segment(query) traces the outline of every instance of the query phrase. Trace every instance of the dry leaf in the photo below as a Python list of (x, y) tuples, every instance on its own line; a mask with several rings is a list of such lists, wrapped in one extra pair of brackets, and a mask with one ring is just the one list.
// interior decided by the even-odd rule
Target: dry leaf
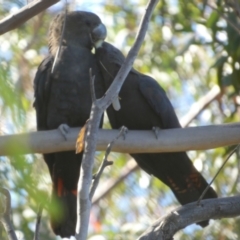
[(85, 134), (87, 129), (87, 122), (81, 129), (78, 136), (76, 143), (76, 154), (81, 153), (83, 151), (84, 147)]

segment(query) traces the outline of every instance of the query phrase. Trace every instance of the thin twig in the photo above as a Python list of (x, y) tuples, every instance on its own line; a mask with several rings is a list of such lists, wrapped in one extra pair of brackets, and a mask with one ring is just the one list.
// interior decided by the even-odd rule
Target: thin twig
[(225, 17), (224, 13), (220, 12), (217, 8), (213, 7), (211, 4), (207, 3), (208, 6), (217, 12), (220, 16), (226, 20), (229, 24), (230, 25), (239, 33), (237, 34), (240, 34), (240, 30), (238, 26), (234, 23), (226, 16)]
[(232, 193), (236, 192), (236, 188), (239, 186), (240, 182), (240, 153), (239, 148), (237, 152), (236, 150), (237, 160), (238, 160), (237, 163), (237, 167), (236, 167), (238, 172), (235, 180), (230, 192), (229, 191), (229, 195), (234, 194)]
[(219, 86), (215, 85), (216, 86), (212, 87), (210, 91), (209, 91), (196, 102), (192, 104), (189, 110), (180, 120), (182, 127), (184, 127), (188, 126), (191, 122), (195, 118), (211, 103), (219, 97), (220, 97), (221, 93)]
[(125, 139), (125, 135), (127, 128), (123, 126), (120, 131), (118, 135), (108, 144), (104, 157), (104, 158), (100, 166), (98, 171), (95, 176), (93, 183), (91, 187), (90, 194), (90, 200), (92, 201), (93, 196), (99, 183), (100, 178), (105, 168), (106, 167), (113, 164), (113, 162), (112, 161), (108, 161), (108, 159), (107, 159), (112, 149), (113, 145), (114, 144), (116, 140), (118, 140), (120, 136), (123, 136)]
[[(91, 188), (89, 196), (91, 201), (92, 201), (92, 198), (99, 183), (100, 178), (105, 168), (105, 167), (109, 166), (113, 164), (113, 161), (109, 161), (108, 162), (107, 157), (106, 155), (108, 154), (105, 154), (104, 158), (98, 170), (98, 171), (94, 177), (94, 178)], [(110, 145), (109, 143), (109, 145), (108, 148)], [(106, 153), (108, 150), (107, 148), (107, 150)]]
[(100, 185), (95, 194), (93, 197), (92, 204), (98, 204), (98, 202), (108, 194), (116, 187), (125, 179), (132, 173), (136, 171), (139, 167), (134, 159), (131, 159), (127, 161), (127, 162), (118, 174), (118, 176), (117, 177), (113, 177), (108, 179)]
[(39, 205), (37, 216), (37, 219), (35, 229), (34, 236), (33, 240), (39, 240), (39, 235), (41, 220), (42, 216), (43, 206), (44, 205), (40, 204)]
[(240, 144), (236, 146), (230, 153), (227, 157), (226, 159), (218, 170), (217, 172), (211, 181), (205, 189), (199, 198), (197, 202), (197, 205), (199, 205), (201, 200), (202, 200), (206, 193), (210, 187), (211, 185), (214, 181), (218, 175), (225, 165), (229, 159), (238, 149), (240, 145)]
[(4, 188), (0, 188), (0, 193), (2, 193), (6, 198), (6, 205), (5, 210), (4, 212), (0, 214), (0, 220), (2, 223), (8, 236), (9, 240), (17, 240), (17, 237), (15, 233), (13, 225), (11, 221), (11, 198), (10, 194), (8, 190)]
[(233, 10), (234, 12), (235, 10), (235, 12), (238, 16), (240, 19), (240, 5), (237, 1), (239, 0), (231, 0), (233, 1), (229, 0), (225, 0), (226, 5), (230, 6)]

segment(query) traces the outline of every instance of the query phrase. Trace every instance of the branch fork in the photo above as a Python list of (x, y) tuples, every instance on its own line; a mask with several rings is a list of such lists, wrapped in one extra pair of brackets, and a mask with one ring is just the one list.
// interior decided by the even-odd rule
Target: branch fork
[[(76, 234), (76, 240), (83, 240), (87, 239), (88, 231), (88, 227), (90, 214), (91, 204), (90, 192), (92, 177), (92, 171), (94, 162), (94, 158), (96, 146), (96, 142), (99, 129), (98, 127), (102, 116), (104, 112), (107, 108), (118, 95), (119, 92), (124, 81), (132, 67), (132, 65), (137, 55), (146, 33), (149, 22), (153, 11), (158, 1), (159, 0), (150, 0), (147, 7), (146, 12), (142, 20), (135, 42), (128, 55), (125, 61), (114, 80), (112, 84), (104, 96), (100, 99), (93, 101), (89, 123), (86, 138), (84, 152), (81, 166), (79, 182), (78, 183), (77, 217)], [(91, 87), (92, 97), (93, 97), (94, 87)], [(92, 80), (89, 82), (93, 82)]]

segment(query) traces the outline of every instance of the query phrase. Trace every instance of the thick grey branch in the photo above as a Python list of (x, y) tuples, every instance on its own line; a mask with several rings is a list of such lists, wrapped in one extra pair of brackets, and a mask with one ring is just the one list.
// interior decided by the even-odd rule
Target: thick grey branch
[(96, 141), (98, 134), (99, 128), (98, 128), (101, 117), (103, 113), (100, 109), (96, 107), (95, 101), (92, 106), (91, 115), (88, 124), (87, 132), (85, 140), (85, 145), (83, 157), (81, 166), (79, 182), (78, 183), (77, 206), (77, 215), (76, 234), (75, 236), (77, 240), (83, 240), (87, 239), (89, 221), (91, 205), (90, 194), (90, 189), (92, 181), (92, 173), (94, 161), (96, 145)]
[(17, 12), (13, 14), (11, 14), (0, 21), (0, 34), (3, 34), (14, 29), (18, 27), (25, 22), (36, 15), (49, 7), (54, 4), (58, 2), (60, 0), (36, 0), (31, 2)]
[(200, 205), (197, 206), (196, 202), (185, 205), (174, 210), (170, 213), (163, 217), (159, 219), (140, 236), (137, 240), (172, 240), (174, 235), (178, 230), (182, 229), (191, 224), (194, 223), (209, 219), (232, 218), (240, 215), (240, 196), (233, 196), (235, 197), (230, 197), (214, 199), (210, 199), (202, 200)]
[[(62, 138), (59, 136), (58, 131), (40, 132), (27, 134), (13, 135), (9, 135), (0, 137), (0, 156), (7, 155), (19, 154), (32, 153), (47, 153), (56, 151), (67, 150), (73, 150), (73, 146), (75, 145), (75, 140), (79, 129), (71, 129), (69, 133), (69, 141), (62, 141)], [(220, 90), (218, 86), (214, 86), (208, 93), (193, 104), (189, 111), (180, 121), (182, 126), (185, 127), (211, 102), (220, 94)], [(97, 144), (97, 150), (105, 150), (107, 145), (106, 144), (110, 142), (110, 138), (114, 136), (114, 134), (105, 133), (100, 130), (100, 137)], [(118, 145), (117, 143), (115, 151), (119, 151), (117, 150)]]
[[(191, 127), (183, 129), (175, 129), (161, 130), (157, 140), (151, 130), (142, 131), (136, 130), (129, 131), (125, 140), (121, 138), (116, 141), (111, 151), (126, 153), (131, 153), (170, 152), (196, 150), (204, 150), (233, 145), (240, 143), (240, 123), (232, 124), (213, 125), (197, 127)], [(0, 136), (0, 156), (33, 153), (47, 153), (74, 150), (76, 141), (80, 128), (70, 128), (67, 141), (64, 140), (58, 130), (42, 131), (25, 134), (20, 134)], [(105, 151), (110, 141), (118, 134), (119, 130), (104, 130), (100, 129), (97, 137), (97, 143), (96, 150), (101, 151)]]

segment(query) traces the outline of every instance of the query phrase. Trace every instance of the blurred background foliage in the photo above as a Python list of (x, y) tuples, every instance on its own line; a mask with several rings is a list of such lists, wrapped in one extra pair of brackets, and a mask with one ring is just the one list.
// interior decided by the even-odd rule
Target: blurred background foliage
[[(172, 102), (180, 119), (190, 110), (191, 105), (203, 97), (217, 84), (220, 88), (220, 93), (189, 125), (194, 126), (238, 122), (240, 115), (240, 98), (239, 94), (240, 86), (240, 5), (238, 0), (223, 0), (212, 1), (188, 0), (175, 0), (167, 1), (161, 0), (155, 9), (149, 29), (136, 61), (133, 66), (143, 73), (151, 75), (163, 86)], [(114, 160), (114, 165), (106, 169), (97, 192), (98, 196), (103, 190), (110, 189), (100, 200), (96, 198), (92, 210), (90, 224), (91, 240), (119, 239), (135, 239), (156, 219), (179, 205), (175, 198), (169, 189), (159, 181), (136, 168), (129, 156), (124, 154), (111, 153), (109, 160)], [(48, 26), (52, 17), (64, 7), (62, 2), (36, 16), (17, 29), (0, 36), (0, 135), (24, 132), (35, 131), (36, 127), (34, 110), (32, 104), (34, 99), (33, 92), (33, 80), (37, 67), (48, 52), (47, 43)], [(13, 223), (20, 239), (32, 239), (35, 226), (37, 209), (40, 202), (47, 202), (51, 187), (51, 181), (45, 165), (40, 155), (29, 155), (24, 156), (6, 157), (0, 157), (0, 185), (9, 189), (12, 197)], [(146, 1), (126, 0), (76, 1), (69, 1), (69, 10), (83, 10), (92, 11), (99, 15), (108, 29), (108, 36), (107, 40), (127, 54), (134, 40), (141, 17), (145, 10)], [(210, 227), (203, 229), (195, 225), (190, 226), (176, 234), (175, 239), (192, 239), (196, 240), (205, 239), (240, 239), (240, 218), (211, 221)], [(235, 153), (230, 159), (224, 169), (214, 182), (213, 186), (221, 197), (236, 195), (240, 193), (240, 168), (239, 153)], [(192, 151), (188, 153), (198, 170), (210, 181), (232, 148), (231, 147), (204, 151)], [(2, 19), (28, 3), (27, 1), (19, 0), (1, 1), (2, 6), (0, 11)], [(40, 239), (50, 240), (59, 239), (51, 233), (49, 228), (48, 217), (45, 210), (43, 217), (40, 233)], [(102, 159), (104, 153), (96, 153), (95, 171)], [(0, 224), (0, 239), (7, 239), (4, 230)], [(106, 118), (105, 127), (110, 128)], [(114, 182), (116, 187), (110, 187)]]

